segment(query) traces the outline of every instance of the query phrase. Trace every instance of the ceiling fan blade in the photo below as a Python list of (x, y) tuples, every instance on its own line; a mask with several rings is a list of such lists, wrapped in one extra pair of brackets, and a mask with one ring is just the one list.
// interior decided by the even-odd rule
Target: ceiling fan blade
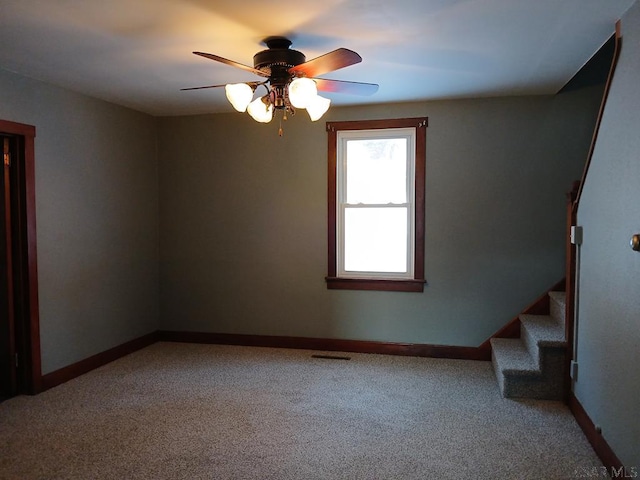
[[(182, 88), (181, 91), (195, 90), (204, 89), (217, 88), (224, 87), (227, 85), (225, 84), (219, 84), (217, 85), (212, 85), (196, 87)], [(265, 83), (266, 82), (238, 82), (241, 83), (245, 83), (252, 87), (254, 90), (258, 86)]]
[(319, 75), (352, 65), (359, 63), (363, 60), (358, 53), (345, 48), (340, 48), (296, 66), (290, 68), (288, 72), (295, 76), (315, 77)]
[(227, 85), (225, 84), (221, 84), (219, 85), (211, 85), (207, 86), (195, 87), (183, 88), (179, 90), (183, 91), (194, 90), (204, 89), (215, 88), (224, 87)]
[(314, 78), (318, 90), (329, 92), (343, 93), (366, 96), (375, 94), (379, 87), (377, 84), (357, 82), (334, 80)]
[(202, 52), (192, 52), (195, 54), (203, 57), (209, 59), (216, 61), (238, 68), (242, 69), (263, 77), (269, 77), (269, 75), (257, 69), (225, 58), (213, 54)]

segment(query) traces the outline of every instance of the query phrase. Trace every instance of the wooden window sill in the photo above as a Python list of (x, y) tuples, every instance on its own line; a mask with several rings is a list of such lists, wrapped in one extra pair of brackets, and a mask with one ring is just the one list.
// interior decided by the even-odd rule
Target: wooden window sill
[(426, 280), (422, 279), (370, 279), (350, 278), (326, 277), (327, 289), (358, 290), (394, 291), (408, 292), (423, 292)]

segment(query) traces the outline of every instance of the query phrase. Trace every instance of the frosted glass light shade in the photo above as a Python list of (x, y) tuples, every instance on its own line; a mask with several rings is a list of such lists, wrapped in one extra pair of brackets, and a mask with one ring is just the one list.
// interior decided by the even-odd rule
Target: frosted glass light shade
[(311, 79), (303, 77), (293, 79), (288, 88), (289, 101), (293, 107), (302, 109), (307, 107), (310, 102), (317, 96), (317, 87), (315, 82)]
[(265, 103), (262, 98), (257, 98), (248, 105), (247, 111), (252, 118), (256, 121), (262, 123), (268, 123), (272, 120), (273, 116), (273, 105), (270, 103)]
[(225, 86), (225, 90), (227, 98), (235, 109), (240, 112), (245, 112), (253, 97), (253, 88), (245, 83), (239, 83), (237, 84), (228, 84)]
[(323, 97), (317, 94), (306, 107), (308, 113), (312, 121), (320, 119), (329, 108), (331, 102), (330, 99)]

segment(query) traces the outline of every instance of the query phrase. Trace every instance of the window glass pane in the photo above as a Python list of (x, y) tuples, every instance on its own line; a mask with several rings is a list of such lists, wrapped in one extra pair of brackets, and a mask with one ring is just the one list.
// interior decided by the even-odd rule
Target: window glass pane
[(344, 265), (345, 271), (383, 272), (407, 273), (407, 208), (403, 207), (394, 208), (345, 208), (345, 214), (344, 239), (345, 243), (344, 254)]
[(352, 204), (364, 203), (368, 204), (407, 203), (407, 157), (407, 138), (382, 139), (348, 140), (347, 144), (346, 177), (346, 202)]

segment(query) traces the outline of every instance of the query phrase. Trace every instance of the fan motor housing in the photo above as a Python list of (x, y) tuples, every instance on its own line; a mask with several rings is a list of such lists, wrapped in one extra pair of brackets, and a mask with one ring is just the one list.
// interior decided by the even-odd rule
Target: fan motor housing
[(304, 54), (296, 50), (290, 49), (291, 41), (284, 37), (269, 37), (263, 41), (269, 49), (261, 51), (254, 55), (253, 59), (254, 67), (255, 68), (275, 77), (290, 77), (287, 71), (291, 67), (299, 65), (306, 62), (306, 58)]

